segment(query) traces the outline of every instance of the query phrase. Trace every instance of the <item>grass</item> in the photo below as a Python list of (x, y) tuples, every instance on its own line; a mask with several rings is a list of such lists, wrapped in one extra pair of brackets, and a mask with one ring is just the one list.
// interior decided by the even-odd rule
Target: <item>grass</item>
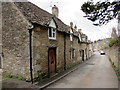
[(26, 79), (23, 77), (18, 77), (18, 81), (19, 80), (25, 81)]
[(20, 76), (18, 77), (8, 74), (7, 74), (2, 77), (4, 78), (13, 78), (24, 81), (27, 80), (25, 78)]
[(109, 47), (111, 47), (116, 44), (118, 44), (119, 39), (117, 38), (113, 38), (115, 39), (111, 39), (109, 43)]
[(13, 76), (11, 75), (5, 75), (2, 77), (7, 78), (13, 78)]

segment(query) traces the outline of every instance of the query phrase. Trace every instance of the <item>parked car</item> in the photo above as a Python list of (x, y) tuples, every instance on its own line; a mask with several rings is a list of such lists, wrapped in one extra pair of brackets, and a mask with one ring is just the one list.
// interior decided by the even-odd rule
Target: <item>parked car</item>
[(102, 55), (105, 55), (105, 52), (104, 51), (100, 51), (101, 56)]

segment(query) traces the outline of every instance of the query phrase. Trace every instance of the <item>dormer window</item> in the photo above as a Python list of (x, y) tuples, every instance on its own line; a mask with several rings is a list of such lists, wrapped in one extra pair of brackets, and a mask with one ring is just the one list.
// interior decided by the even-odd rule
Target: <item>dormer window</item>
[(54, 40), (56, 40), (56, 29), (57, 27), (54, 19), (52, 19), (49, 25), (48, 34), (48, 38)]
[(48, 33), (49, 39), (53, 39), (56, 40), (56, 29), (54, 28), (49, 28)]

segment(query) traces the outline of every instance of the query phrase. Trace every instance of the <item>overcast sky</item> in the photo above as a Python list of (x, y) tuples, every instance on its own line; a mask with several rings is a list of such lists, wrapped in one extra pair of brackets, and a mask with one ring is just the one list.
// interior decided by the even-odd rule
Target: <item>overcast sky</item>
[[(73, 21), (73, 24), (77, 26), (78, 29), (82, 29), (82, 32), (86, 34), (88, 36), (89, 40), (96, 40), (104, 38), (110, 37), (111, 33), (111, 28), (113, 27), (117, 27), (117, 20), (115, 20), (109, 21), (111, 22), (106, 25), (100, 26), (102, 27), (96, 26), (95, 25), (94, 27), (93, 22), (90, 21), (83, 17), (85, 14), (79, 9), (81, 9), (81, 5), (88, 0), (27, 0), (35, 4), (41, 8), (49, 12), (50, 13), (52, 12), (51, 9), (54, 4), (59, 8), (59, 17), (65, 24), (69, 25), (71, 21), (72, 23)], [(97, 1), (99, 0), (95, 0), (93, 1)]]

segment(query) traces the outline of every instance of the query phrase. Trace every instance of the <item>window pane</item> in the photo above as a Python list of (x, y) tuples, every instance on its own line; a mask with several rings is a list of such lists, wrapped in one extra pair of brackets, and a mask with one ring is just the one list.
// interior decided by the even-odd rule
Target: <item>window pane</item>
[(72, 50), (72, 58), (74, 58), (74, 50)]
[(72, 51), (70, 51), (70, 60), (72, 60)]
[(53, 37), (55, 38), (55, 33), (53, 33)]
[(49, 37), (52, 37), (52, 31), (50, 27), (49, 30)]
[(53, 29), (53, 32), (55, 32), (55, 29)]
[(53, 36), (51, 37), (55, 38), (56, 36), (56, 30), (54, 28), (52, 34)]

